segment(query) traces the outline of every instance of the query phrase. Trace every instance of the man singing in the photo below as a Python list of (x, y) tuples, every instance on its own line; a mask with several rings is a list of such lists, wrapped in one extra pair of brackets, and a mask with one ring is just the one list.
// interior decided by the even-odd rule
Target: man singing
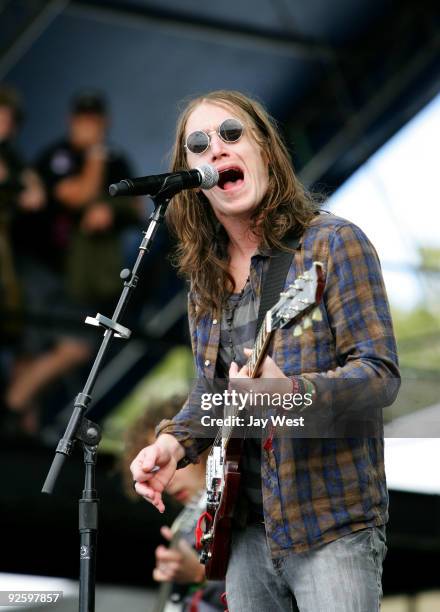
[[(399, 370), (391, 319), (377, 254), (359, 227), (334, 215), (321, 213), (294, 174), (289, 156), (272, 120), (260, 105), (236, 91), (215, 91), (191, 101), (178, 121), (172, 171), (209, 164), (218, 168), (219, 184), (209, 191), (182, 191), (171, 202), (167, 217), (178, 239), (177, 258), (180, 271), (190, 279), (189, 322), (198, 379), (241, 378), (248, 377), (246, 348), (254, 344), (261, 294), (272, 254), (285, 250), (288, 235), (299, 239), (285, 283), (289, 284), (315, 261), (322, 262), (326, 281), (320, 309), (322, 317), (299, 338), (290, 329), (276, 330), (270, 350), (259, 371), (259, 379), (277, 380), (278, 391), (312, 390), (318, 399), (328, 383), (358, 380), (367, 386), (384, 385), (387, 404), (393, 401), (398, 390)], [(241, 515), (234, 530), (226, 581), (229, 612), (298, 609), (302, 612), (373, 612), (380, 608), (382, 564), (386, 552), (385, 527), (389, 514), (381, 436), (295, 439), (275, 436), (271, 444), (247, 440), (242, 461)], [(195, 461), (209, 441), (198, 439), (191, 426), (200, 418), (200, 409), (188, 401), (174, 419), (160, 422), (155, 443), (144, 448), (130, 465), (137, 492), (163, 512), (162, 493), (178, 467)]]

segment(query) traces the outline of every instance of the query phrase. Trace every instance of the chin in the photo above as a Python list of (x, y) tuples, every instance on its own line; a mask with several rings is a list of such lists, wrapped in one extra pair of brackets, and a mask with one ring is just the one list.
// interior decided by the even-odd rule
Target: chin
[(253, 211), (257, 206), (252, 200), (246, 199), (237, 198), (222, 202), (217, 205), (217, 210), (222, 214), (233, 214), (237, 213), (241, 214)]
[(232, 215), (241, 216), (251, 216), (251, 215), (256, 208), (257, 205), (248, 203), (244, 203), (240, 204), (235, 204), (235, 205), (231, 207), (230, 212)]

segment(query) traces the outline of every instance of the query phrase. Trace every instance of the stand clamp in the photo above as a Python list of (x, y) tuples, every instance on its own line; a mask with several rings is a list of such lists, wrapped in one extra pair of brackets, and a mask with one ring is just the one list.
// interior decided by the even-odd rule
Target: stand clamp
[(95, 317), (87, 316), (84, 323), (91, 325), (99, 327), (103, 327), (107, 330), (112, 330), (115, 332), (113, 336), (121, 338), (125, 340), (129, 339), (131, 335), (131, 331), (127, 327), (123, 326), (115, 321), (99, 313)]

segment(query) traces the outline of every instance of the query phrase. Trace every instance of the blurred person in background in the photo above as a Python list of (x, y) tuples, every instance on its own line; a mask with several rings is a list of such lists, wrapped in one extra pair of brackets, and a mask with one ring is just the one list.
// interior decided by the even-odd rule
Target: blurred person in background
[[(23, 104), (20, 95), (14, 88), (3, 84), (0, 88), (0, 313), (0, 334), (2, 338), (2, 345), (0, 351), (0, 379), (2, 388), (6, 387), (14, 369), (14, 360), (16, 347), (22, 336), (23, 328), (20, 314), (25, 300), (19, 272), (17, 268), (17, 255), (14, 251), (11, 231), (18, 217), (23, 216), (36, 217), (45, 206), (45, 193), (42, 183), (34, 170), (28, 165), (15, 143), (16, 139), (24, 118)], [(9, 414), (4, 405), (4, 397), (0, 398), (1, 405), (0, 416), (3, 420), (8, 420)]]
[[(195, 542), (194, 532), (197, 520), (207, 505), (204, 494), (205, 488), (206, 452), (198, 464), (192, 464), (183, 469), (177, 471), (166, 489), (166, 493), (185, 507), (171, 526), (162, 526), (161, 535), (170, 543), (168, 547), (161, 545), (156, 548), (156, 566), (153, 572), (153, 579), (162, 584), (154, 612), (168, 612), (171, 600), (177, 605), (171, 609), (186, 612), (213, 612), (225, 609), (220, 599), (225, 590), (224, 581), (205, 581), (205, 569), (193, 547)], [(175, 396), (166, 400), (150, 402), (145, 412), (127, 431), (125, 437), (125, 447), (121, 463), (125, 491), (127, 496), (134, 500), (139, 500), (139, 496), (134, 492), (131, 474), (129, 467), (133, 459), (146, 443), (152, 443), (155, 438), (155, 428), (162, 419), (172, 419), (180, 409), (186, 398)]]
[[(47, 148), (40, 156), (35, 166), (44, 184), (46, 195), (44, 209), (37, 215), (20, 214), (15, 220), (13, 231), (13, 242), (26, 295), (26, 302), (40, 319), (28, 329), (12, 372), (9, 387), (6, 394), (6, 403), (10, 411), (21, 417), (21, 424), (26, 431), (35, 432), (38, 428), (38, 396), (48, 385), (86, 362), (90, 358), (95, 338), (83, 324), (86, 315), (112, 310), (122, 285), (119, 275), (122, 264), (122, 233), (126, 227), (137, 225), (138, 219), (137, 203), (131, 198), (111, 199), (108, 194), (108, 185), (131, 175), (129, 161), (106, 142), (109, 122), (106, 101), (100, 93), (87, 91), (75, 96), (72, 101), (67, 136)], [(65, 327), (69, 322), (76, 325), (71, 330)]]
[(139, 214), (137, 203), (132, 197), (111, 198), (108, 193), (109, 184), (131, 176), (132, 171), (126, 156), (108, 143), (109, 115), (105, 98), (99, 92), (85, 91), (75, 96), (72, 101), (67, 136), (46, 149), (37, 162), (37, 168), (46, 186), (51, 214), (50, 241), (52, 250), (52, 265), (66, 273), (67, 290), (69, 295), (80, 303), (106, 305), (119, 294), (121, 286), (119, 275), (122, 264), (122, 233), (128, 227), (138, 226)]
[(20, 96), (16, 90), (6, 85), (0, 85), (0, 284), (1, 306), (7, 316), (2, 318), (2, 338), (14, 337), (16, 329), (9, 317), (16, 312), (20, 304), (20, 290), (16, 272), (10, 239), (10, 229), (13, 218), (21, 212), (30, 213), (39, 210), (44, 206), (45, 196), (43, 187), (36, 173), (26, 165), (25, 161), (15, 145), (15, 140), (23, 119), (23, 108)]

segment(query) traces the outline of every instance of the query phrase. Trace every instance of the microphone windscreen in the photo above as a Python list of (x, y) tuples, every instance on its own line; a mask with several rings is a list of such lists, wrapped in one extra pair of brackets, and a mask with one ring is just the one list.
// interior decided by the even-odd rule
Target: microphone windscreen
[(130, 193), (131, 186), (127, 179), (121, 181), (117, 183), (111, 184), (108, 189), (109, 194), (113, 197), (123, 195), (129, 195)]
[(216, 168), (213, 166), (207, 164), (196, 168), (200, 173), (202, 177), (202, 181), (200, 187), (207, 190), (213, 188), (218, 182), (219, 178), (219, 174)]

